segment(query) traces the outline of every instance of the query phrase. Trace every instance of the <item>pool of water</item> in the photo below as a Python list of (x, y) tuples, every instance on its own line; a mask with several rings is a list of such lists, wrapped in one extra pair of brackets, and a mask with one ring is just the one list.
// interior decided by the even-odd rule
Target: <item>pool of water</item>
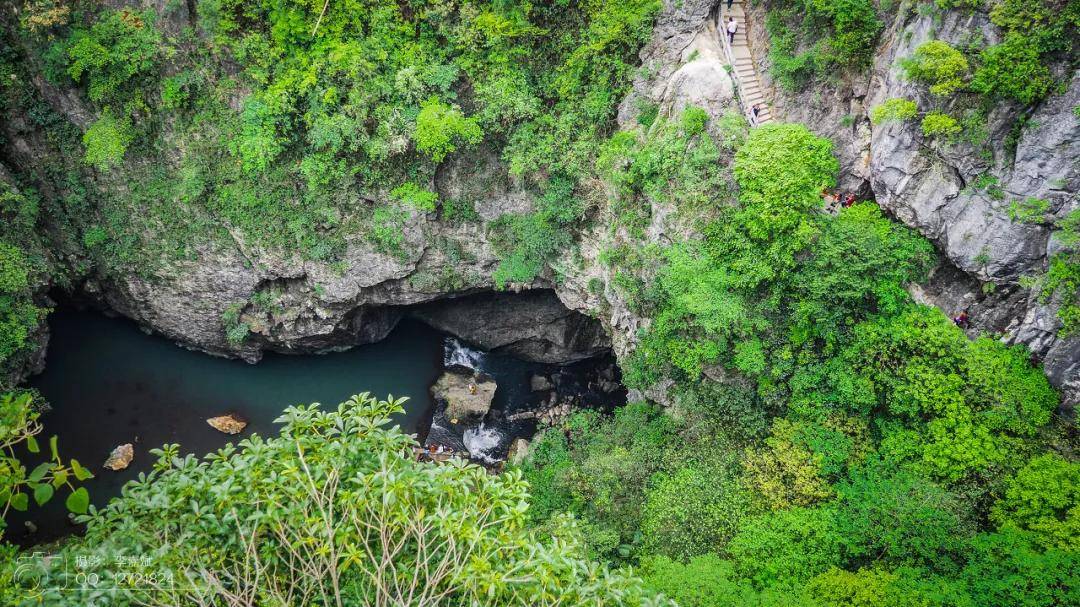
[[(428, 390), (442, 369), (444, 334), (412, 320), (401, 323), (385, 341), (337, 353), (303, 356), (268, 354), (256, 366), (186, 350), (158, 336), (147, 335), (126, 319), (108, 318), (97, 313), (60, 310), (50, 317), (51, 336), (45, 372), (31, 379), (28, 386), (38, 389), (53, 408), (41, 418), (45, 428), (39, 439), (57, 434), (62, 457), (77, 459), (97, 476), (85, 484), (95, 504), (102, 505), (125, 483), (151, 468), (154, 458), (148, 451), (167, 443), (180, 443), (182, 453), (205, 454), (255, 433), (271, 436), (279, 431), (273, 421), (288, 405), (317, 402), (332, 406), (364, 390), (382, 398), (390, 394), (409, 397), (405, 413), (396, 420), (408, 432), (424, 431), (424, 419), (430, 419), (432, 402)], [(49, 504), (9, 518), (8, 538), (22, 543), (46, 541), (72, 531), (63, 506), (64, 490)], [(208, 426), (206, 418), (236, 412), (250, 423), (240, 435), (227, 436)], [(135, 457), (129, 469), (115, 472), (101, 468), (112, 447), (126, 443), (134, 444)], [(39, 529), (33, 536), (26, 535), (24, 521), (30, 519)], [(37, 456), (30, 455), (30, 467), (37, 465)]]
[[(624, 401), (625, 391), (602, 393), (595, 390), (599, 368), (615, 369), (609, 357), (561, 366), (527, 362), (503, 355), (484, 352), (415, 320), (403, 320), (384, 341), (340, 352), (317, 355), (287, 355), (268, 353), (255, 365), (187, 350), (159, 336), (144, 333), (130, 320), (63, 308), (49, 316), (51, 332), (45, 371), (27, 383), (38, 390), (52, 407), (41, 419), (44, 429), (38, 441), (46, 446), (48, 437), (57, 435), (62, 458), (74, 458), (96, 475), (84, 485), (99, 508), (119, 493), (124, 484), (152, 468), (155, 458), (149, 451), (168, 443), (179, 443), (181, 453), (201, 456), (256, 433), (265, 436), (277, 435), (279, 428), (273, 422), (287, 406), (317, 402), (332, 407), (358, 393), (369, 392), (382, 399), (389, 395), (409, 397), (404, 412), (394, 420), (406, 433), (416, 433), (422, 442), (430, 431), (472, 453), (474, 461), (490, 464), (504, 456), (513, 437), (533, 435), (535, 422), (507, 422), (507, 415), (543, 407), (554, 393), (530, 389), (530, 378), (537, 373), (553, 380), (557, 394), (581, 406), (609, 407)], [(489, 415), (476, 427), (449, 427), (428, 391), (442, 371), (449, 369), (476, 371), (494, 379), (498, 385)], [(5, 539), (26, 546), (50, 541), (77, 531), (63, 504), (68, 490), (62, 489), (43, 508), (32, 505), (27, 513), (9, 512)], [(129, 442), (134, 446), (134, 460), (126, 470), (112, 471), (102, 467), (112, 448)], [(225, 435), (206, 424), (207, 418), (234, 413), (249, 423), (239, 435)], [(21, 454), (28, 469), (42, 461), (42, 455)], [(27, 530), (27, 520), (37, 528), (32, 533)]]

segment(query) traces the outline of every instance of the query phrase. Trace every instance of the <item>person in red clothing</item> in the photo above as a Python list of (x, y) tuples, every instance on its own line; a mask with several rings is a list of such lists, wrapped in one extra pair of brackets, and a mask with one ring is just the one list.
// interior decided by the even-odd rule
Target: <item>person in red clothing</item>
[(961, 311), (959, 315), (953, 318), (954, 323), (959, 327), (963, 329), (967, 329), (970, 324), (968, 315), (966, 311)]

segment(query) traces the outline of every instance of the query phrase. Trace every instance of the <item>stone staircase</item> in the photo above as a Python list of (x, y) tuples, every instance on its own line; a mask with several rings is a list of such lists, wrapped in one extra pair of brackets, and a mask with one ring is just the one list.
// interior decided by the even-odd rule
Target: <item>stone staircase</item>
[[(744, 8), (745, 0), (733, 0), (730, 10), (726, 0), (721, 0), (721, 8), (716, 26), (722, 41), (724, 49), (733, 68), (743, 109), (748, 120), (753, 124), (752, 109), (756, 104), (761, 104), (756, 121), (757, 125), (775, 122), (764, 97), (761, 82), (756, 71), (748, 45), (746, 16)], [(731, 44), (728, 43), (727, 24), (729, 16), (738, 23), (738, 29)]]

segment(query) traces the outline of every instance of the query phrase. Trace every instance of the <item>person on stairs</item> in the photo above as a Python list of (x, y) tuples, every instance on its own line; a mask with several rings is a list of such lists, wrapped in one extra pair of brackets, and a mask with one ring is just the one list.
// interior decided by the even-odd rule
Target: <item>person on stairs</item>
[(734, 0), (727, 0), (727, 9), (729, 12), (732, 8), (732, 7)]
[(733, 44), (735, 32), (736, 34), (738, 27), (737, 23), (733, 17), (729, 17), (729, 21), (727, 22), (726, 29), (729, 39), (729, 44)]

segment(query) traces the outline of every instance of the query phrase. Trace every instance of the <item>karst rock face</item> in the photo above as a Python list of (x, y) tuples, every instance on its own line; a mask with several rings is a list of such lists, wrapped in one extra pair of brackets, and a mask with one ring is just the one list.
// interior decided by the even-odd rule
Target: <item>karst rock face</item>
[[(1006, 342), (1025, 344), (1042, 363), (1049, 378), (1063, 393), (1066, 407), (1074, 408), (1080, 398), (1080, 337), (1062, 338), (1055, 305), (1019, 286), (1021, 277), (1041, 274), (1059, 245), (1052, 236), (1050, 223), (1080, 207), (1080, 120), (1073, 111), (1080, 102), (1080, 73), (1060, 74), (1067, 85), (1063, 93), (1049, 97), (1035, 108), (1012, 149), (1009, 136), (1024, 109), (1017, 103), (1000, 103), (987, 117), (987, 152), (967, 143), (943, 144), (923, 136), (917, 121), (873, 125), (867, 117), (870, 109), (886, 100), (901, 97), (917, 101), (922, 108), (934, 102), (924, 86), (904, 78), (898, 62), (928, 40), (937, 39), (959, 46), (978, 35), (988, 43), (1000, 42), (1000, 34), (983, 12), (951, 11), (941, 18), (910, 11), (887, 20), (870, 70), (832, 85), (815, 85), (796, 95), (772, 87), (775, 114), (780, 120), (805, 122), (812, 130), (833, 140), (841, 165), (841, 188), (873, 195), (881, 207), (934, 242), (944, 260), (925, 291), (926, 299), (952, 316), (965, 309), (974, 321), (970, 333), (999, 333)], [(768, 74), (768, 37), (764, 24), (764, 10), (751, 11), (750, 37), (759, 73)], [(1036, 197), (1050, 203), (1046, 222), (1035, 224), (1016, 221), (1009, 214), (1010, 203)]]
[[(444, 223), (432, 214), (413, 211), (402, 228), (402, 254), (383, 254), (362, 238), (348, 240), (342, 261), (333, 264), (255, 247), (234, 236), (234, 245), (203, 251), (196, 261), (179, 262), (167, 275), (149, 278), (130, 272), (91, 273), (77, 288), (97, 302), (191, 348), (254, 361), (266, 350), (301, 352), (329, 350), (382, 339), (406, 314), (416, 314), (477, 344), (486, 342), (544, 362), (575, 360), (611, 348), (620, 359), (630, 352), (646, 320), (633, 311), (614, 286), (612, 272), (600, 260), (601, 252), (633, 237), (638, 245), (667, 244), (694, 234), (666, 200), (652, 200), (649, 226), (632, 236), (611, 227), (602, 208), (561, 259), (529, 284), (512, 285), (513, 290), (549, 289), (574, 316), (553, 309), (550, 298), (487, 306), (503, 313), (497, 324), (472, 323), (467, 315), (414, 306), (490, 292), (499, 258), (484, 224), (504, 214), (534, 210), (534, 195), (509, 175), (497, 151), (481, 147), (446, 159), (428, 186), (443, 199), (472, 199), (480, 222)], [(1049, 226), (1010, 220), (1009, 201), (1031, 197), (1048, 200), (1051, 216), (1061, 218), (1080, 204), (1080, 121), (1072, 110), (1080, 101), (1080, 75), (1073, 75), (1066, 91), (1039, 104), (1012, 150), (1007, 137), (1021, 108), (1002, 103), (989, 117), (990, 154), (978, 154), (966, 144), (945, 146), (922, 137), (917, 123), (872, 125), (867, 117), (871, 107), (895, 96), (924, 100), (926, 89), (902, 78), (896, 61), (931, 37), (956, 43), (975, 30), (991, 43), (999, 36), (984, 13), (951, 11), (940, 23), (913, 10), (886, 23), (871, 69), (830, 83), (815, 83), (799, 94), (784, 93), (770, 80), (764, 10), (757, 2), (748, 12), (747, 35), (775, 119), (803, 123), (832, 141), (841, 165), (840, 188), (873, 198), (892, 215), (934, 241), (943, 262), (919, 296), (950, 314), (968, 309), (974, 334), (984, 330), (1029, 347), (1072, 408), (1080, 398), (1080, 338), (1062, 339), (1053, 301), (1045, 304), (1020, 285), (1020, 277), (1044, 271), (1056, 245)], [(643, 101), (655, 104), (661, 116), (676, 116), (687, 105), (701, 106), (714, 117), (739, 108), (727, 61), (712, 24), (721, 3), (716, 0), (665, 0), (650, 42), (640, 51), (642, 69), (618, 111), (621, 126), (634, 126)], [(13, 168), (46, 161), (47, 148), (28, 125), (3, 124), (5, 162)], [(58, 88), (39, 77), (32, 81), (41, 98), (70, 123), (83, 128), (94, 114), (75, 91)], [(187, 4), (169, 12), (160, 26), (178, 31), (194, 23)], [(250, 329), (246, 340), (229, 342), (225, 318), (230, 311)], [(109, 0), (109, 6), (164, 6), (165, 0)], [(250, 303), (261, 293), (274, 293), (274, 305), (268, 310)], [(79, 263), (79, 252), (59, 250), (58, 263)], [(977, 186), (991, 177), (1001, 190), (993, 193)], [(666, 402), (662, 384), (644, 396)]]

